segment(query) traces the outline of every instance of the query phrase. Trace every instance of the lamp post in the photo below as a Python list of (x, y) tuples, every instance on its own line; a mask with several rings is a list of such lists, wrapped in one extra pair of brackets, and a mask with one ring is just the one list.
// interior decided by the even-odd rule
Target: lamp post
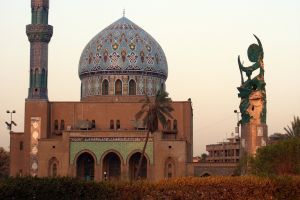
[(238, 133), (238, 139), (239, 145), (239, 149), (238, 154), (236, 151), (236, 155), (237, 153), (240, 160), (241, 156), (241, 140), (239, 132), (240, 132), (239, 129), (240, 121), (239, 120), (239, 116), (241, 112), (237, 111), (239, 110), (234, 110), (234, 113), (238, 114), (237, 115), (237, 124), (236, 131), (234, 132)]
[(15, 110), (11, 111), (7, 110), (6, 113), (10, 114), (10, 124), (9, 122), (5, 122), (6, 126), (7, 124), (7, 129), (11, 131), (12, 130), (12, 126), (17, 126), (17, 125), (12, 119), (12, 115), (17, 112)]
[(237, 114), (237, 126), (235, 132), (238, 133), (238, 137), (239, 135), (239, 123), (240, 125), (239, 118), (239, 114), (242, 113), (237, 110), (233, 110), (235, 111), (233, 112)]

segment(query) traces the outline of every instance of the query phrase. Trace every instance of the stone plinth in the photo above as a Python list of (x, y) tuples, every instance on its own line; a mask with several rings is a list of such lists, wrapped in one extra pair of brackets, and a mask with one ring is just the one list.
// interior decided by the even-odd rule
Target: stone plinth
[(255, 155), (256, 153), (256, 151), (259, 147), (266, 146), (268, 137), (268, 129), (266, 124), (259, 124), (249, 123), (241, 126), (241, 156), (245, 154), (246, 153), (249, 155)]

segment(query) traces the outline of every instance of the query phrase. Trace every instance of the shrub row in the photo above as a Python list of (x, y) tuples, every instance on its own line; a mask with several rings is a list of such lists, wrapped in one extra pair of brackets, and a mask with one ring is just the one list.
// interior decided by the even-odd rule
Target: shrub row
[(24, 178), (10, 178), (0, 181), (0, 199), (44, 199), (42, 200), (53, 199), (57, 200), (64, 199), (70, 199), (74, 200), (81, 199), (131, 199), (190, 199), (204, 199), (208, 200), (213, 199), (224, 199), (228, 200), (253, 199), (267, 200), (274, 199), (292, 199), (290, 200), (300, 199), (300, 177), (282, 177), (272, 178), (250, 177), (214, 177), (198, 178), (194, 177), (180, 178), (165, 180), (155, 183), (144, 182), (124, 183), (92, 182), (85, 182), (70, 178), (58, 178), (54, 179), (44, 178), (33, 178), (28, 177)]

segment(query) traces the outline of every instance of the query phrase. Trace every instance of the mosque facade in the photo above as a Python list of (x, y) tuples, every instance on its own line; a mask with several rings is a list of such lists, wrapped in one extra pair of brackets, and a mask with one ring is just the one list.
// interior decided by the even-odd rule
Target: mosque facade
[[(147, 133), (147, 129), (141, 121), (135, 119), (135, 114), (140, 110), (142, 105), (141, 101), (146, 95), (154, 98), (158, 90), (166, 90), (165, 82), (168, 76), (168, 64), (163, 50), (156, 40), (144, 30), (124, 16), (101, 31), (87, 43), (81, 54), (78, 71), (81, 82), (81, 96), (80, 101), (57, 102), (49, 101), (47, 89), (48, 77), (48, 45), (53, 33), (53, 27), (48, 24), (49, 0), (31, 0), (31, 7), (32, 17), (31, 24), (26, 26), (26, 32), (30, 45), (30, 80), (27, 98), (25, 104), (24, 133), (10, 132), (10, 149), (11, 155), (10, 176), (30, 176), (47, 177), (66, 176), (75, 177), (85, 180), (133, 180)], [(140, 177), (152, 181), (165, 178), (187, 176), (194, 172), (188, 163), (192, 163), (193, 151), (193, 112), (191, 100), (184, 101), (172, 101), (173, 110), (172, 114), (173, 118), (167, 119), (167, 126), (159, 126), (159, 130), (150, 136), (142, 166)], [(49, 81), (53, 81), (49, 76)]]

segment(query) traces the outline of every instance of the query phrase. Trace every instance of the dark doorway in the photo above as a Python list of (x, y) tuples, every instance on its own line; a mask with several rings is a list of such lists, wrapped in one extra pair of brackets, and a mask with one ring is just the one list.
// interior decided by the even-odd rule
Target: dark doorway
[(82, 179), (80, 180), (85, 180), (89, 181), (90, 180), (94, 180), (94, 163), (95, 163), (94, 159), (90, 154), (85, 152), (86, 153), (82, 153), (77, 159), (76, 166), (77, 164), (77, 175), (76, 173), (77, 178)]
[(209, 177), (211, 175), (209, 173), (205, 173), (200, 176), (202, 177)]
[(121, 161), (119, 157), (116, 153), (111, 152), (106, 155), (103, 160), (103, 180), (108, 180), (112, 181), (121, 179), (120, 178), (121, 170)]
[[(130, 180), (134, 180), (138, 165), (139, 160), (141, 156), (141, 154), (142, 153), (138, 152), (132, 155), (129, 160), (129, 174)], [(146, 179), (147, 177), (147, 160), (144, 155), (143, 161), (142, 159), (142, 164), (141, 169), (139, 175), (139, 179)]]

